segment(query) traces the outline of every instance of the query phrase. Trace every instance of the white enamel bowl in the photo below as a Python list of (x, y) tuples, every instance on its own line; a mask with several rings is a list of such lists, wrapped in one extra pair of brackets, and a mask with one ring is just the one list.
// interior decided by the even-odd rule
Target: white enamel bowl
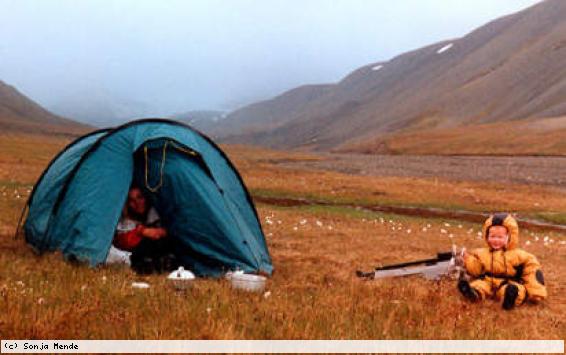
[(232, 287), (238, 289), (249, 291), (262, 291), (265, 287), (266, 281), (266, 277), (252, 274), (234, 273), (230, 277)]

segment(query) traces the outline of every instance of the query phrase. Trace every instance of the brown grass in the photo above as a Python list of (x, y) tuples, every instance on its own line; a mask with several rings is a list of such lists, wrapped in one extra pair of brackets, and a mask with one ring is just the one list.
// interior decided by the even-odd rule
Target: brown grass
[[(522, 242), (531, 241), (525, 248), (537, 255), (544, 267), (550, 298), (539, 306), (528, 305), (505, 313), (493, 301), (478, 305), (465, 302), (457, 293), (453, 280), (434, 282), (413, 278), (368, 282), (354, 278), (354, 271), (392, 262), (432, 256), (438, 251), (449, 250), (452, 243), (474, 247), (482, 244), (477, 235), (479, 226), (450, 220), (429, 220), (380, 214), (335, 207), (284, 208), (262, 205), (258, 208), (276, 271), (268, 283), (269, 295), (233, 291), (225, 280), (198, 280), (193, 289), (183, 293), (173, 291), (163, 276), (139, 277), (127, 269), (103, 267), (93, 269), (66, 264), (58, 254), (36, 256), (20, 240), (14, 241), (8, 233), (15, 226), (15, 217), (23, 202), (10, 194), (0, 197), (2, 216), (0, 238), (0, 338), (39, 339), (361, 339), (563, 339), (566, 329), (563, 316), (566, 309), (564, 280), (566, 250), (564, 234), (523, 232)], [(361, 192), (363, 177), (351, 184), (338, 174), (303, 174), (299, 171), (283, 172), (272, 166), (266, 159), (313, 159), (309, 156), (227, 147), (252, 189), (291, 193), (314, 193), (335, 198), (357, 198), (364, 192), (379, 188), (373, 182)], [(41, 142), (22, 140), (20, 149), (8, 153), (2, 148), (0, 158), (12, 170), (21, 164), (28, 165), (33, 146)], [(9, 184), (29, 184), (47, 163), (47, 157), (22, 169), (22, 177), (1, 171), (14, 179)], [(392, 179), (385, 181), (391, 189), (399, 186), (393, 196), (397, 202), (414, 203), (413, 195), (401, 192), (401, 186), (412, 181), (396, 182)], [(433, 186), (435, 182), (416, 180), (404, 188), (409, 190)], [(528, 199), (539, 190), (516, 189), (518, 205), (521, 197)], [(131, 288), (131, 281), (144, 280), (152, 285), (148, 290)], [(438, 197), (414, 190), (417, 199), (436, 202)], [(564, 209), (564, 205), (549, 196), (548, 206)], [(489, 196), (489, 190), (474, 184), (479, 196)], [(445, 188), (458, 188), (458, 184), (447, 182)], [(548, 236), (552, 243), (542, 244), (543, 236)], [(61, 142), (52, 142), (52, 154)], [(443, 198), (458, 197), (456, 192)]]
[(448, 155), (553, 155), (562, 156), (566, 155), (566, 117), (544, 119), (512, 121), (461, 127), (430, 129), (399, 133), (347, 145), (338, 149), (347, 152), (409, 154)]

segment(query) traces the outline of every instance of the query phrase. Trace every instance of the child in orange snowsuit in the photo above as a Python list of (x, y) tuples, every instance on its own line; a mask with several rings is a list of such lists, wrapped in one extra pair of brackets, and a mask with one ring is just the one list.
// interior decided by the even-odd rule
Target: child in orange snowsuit
[(509, 309), (522, 304), (526, 301), (539, 302), (548, 296), (541, 267), (535, 256), (518, 247), (519, 237), (519, 229), (516, 221), (510, 214), (500, 213), (487, 218), (483, 227), (483, 235), (488, 247), (476, 249), (464, 255), (464, 263), (467, 273), (474, 279), (470, 282), (462, 280), (458, 284), (459, 291), (467, 298), (473, 301), (477, 301), (489, 298), (494, 298), (502, 303), (503, 309)]

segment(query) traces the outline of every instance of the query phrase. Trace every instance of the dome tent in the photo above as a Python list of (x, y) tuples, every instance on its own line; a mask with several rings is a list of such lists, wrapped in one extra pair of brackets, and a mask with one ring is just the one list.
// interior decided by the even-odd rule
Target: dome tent
[(114, 128), (93, 132), (74, 141), (54, 158), (37, 182), (28, 200), (28, 214), (23, 226), (26, 242), (39, 252), (61, 250), (66, 258), (87, 262), (93, 266), (105, 262), (131, 183), (143, 187), (151, 203), (159, 212), (164, 226), (180, 247), (177, 251), (179, 260), (197, 274), (203, 276), (217, 276), (225, 271), (238, 268), (247, 272), (273, 273), (272, 264), (256, 210), (239, 174), (221, 149), (207, 137), (186, 125), (175, 121), (160, 119), (142, 119)]

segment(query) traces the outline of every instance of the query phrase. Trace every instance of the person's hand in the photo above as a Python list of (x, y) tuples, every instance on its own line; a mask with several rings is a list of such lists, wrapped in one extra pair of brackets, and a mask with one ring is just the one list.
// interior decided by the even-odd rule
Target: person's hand
[(456, 257), (456, 264), (461, 266), (465, 265), (465, 264), (467, 260), (470, 256), (470, 255), (465, 249), (457, 256)]
[(145, 237), (149, 239), (156, 240), (160, 239), (167, 236), (167, 231), (163, 228), (155, 228), (147, 227), (143, 229), (142, 234)]

